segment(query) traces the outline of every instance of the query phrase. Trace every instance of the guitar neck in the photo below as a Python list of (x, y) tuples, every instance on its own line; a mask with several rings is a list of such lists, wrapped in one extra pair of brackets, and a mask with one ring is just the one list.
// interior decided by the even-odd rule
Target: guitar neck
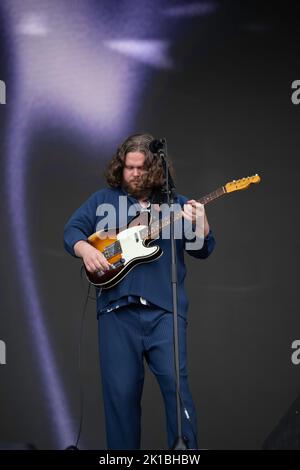
[[(149, 226), (141, 232), (141, 235), (144, 240), (149, 239), (155, 238), (159, 235), (163, 228), (167, 227), (171, 223), (169, 215), (161, 220), (162, 221), (157, 220), (149, 225)], [(212, 192), (197, 200), (197, 201), (204, 205), (212, 201), (225, 194), (226, 194), (226, 190), (224, 186), (223, 186)], [(174, 213), (174, 221), (179, 220), (182, 216), (180, 210), (178, 213)]]
[(197, 202), (199, 202), (204, 205), (212, 201), (225, 194), (226, 194), (226, 190), (224, 186), (223, 186), (212, 192), (197, 200)]

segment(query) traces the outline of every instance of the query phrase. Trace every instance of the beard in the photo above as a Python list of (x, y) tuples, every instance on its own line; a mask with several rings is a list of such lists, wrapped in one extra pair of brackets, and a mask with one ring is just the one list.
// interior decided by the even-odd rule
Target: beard
[(128, 194), (137, 199), (141, 199), (148, 198), (152, 192), (152, 188), (147, 187), (146, 188), (145, 183), (142, 178), (134, 180), (127, 182), (123, 181), (122, 187), (128, 192)]

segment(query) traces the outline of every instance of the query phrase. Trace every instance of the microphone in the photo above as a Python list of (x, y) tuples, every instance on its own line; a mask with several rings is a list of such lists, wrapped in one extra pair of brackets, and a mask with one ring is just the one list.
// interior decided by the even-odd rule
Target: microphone
[(149, 150), (154, 154), (158, 153), (160, 149), (162, 149), (164, 147), (164, 143), (163, 139), (157, 140), (159, 139), (155, 139), (151, 141), (149, 145)]

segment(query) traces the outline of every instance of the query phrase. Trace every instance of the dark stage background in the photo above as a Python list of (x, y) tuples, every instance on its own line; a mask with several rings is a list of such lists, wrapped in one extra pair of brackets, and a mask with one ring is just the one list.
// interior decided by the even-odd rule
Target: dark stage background
[[(80, 415), (78, 360), (79, 328), (88, 284), (80, 278), (80, 262), (64, 253), (62, 240), (64, 224), (75, 209), (92, 193), (105, 184), (103, 172), (117, 145), (130, 133), (148, 131), (158, 137), (165, 136), (175, 166), (178, 192), (194, 198), (199, 198), (232, 180), (259, 173), (262, 184), (224, 197), (206, 206), (207, 214), (217, 242), (213, 255), (203, 262), (186, 256), (188, 268), (187, 286), (190, 302), (188, 330), (188, 357), (190, 384), (198, 414), (200, 448), (213, 449), (258, 449), (300, 393), (299, 365), (292, 361), (292, 343), (300, 338), (298, 299), (299, 228), (298, 213), (299, 133), (300, 107), (292, 102), (292, 82), (300, 78), (298, 53), (299, 35), (295, 6), (291, 1), (276, 8), (273, 2), (220, 2), (140, 1), (2, 0), (0, 6), (0, 78), (6, 85), (6, 104), (0, 104), (1, 206), (1, 308), (0, 339), (7, 348), (0, 367), (0, 443), (31, 443), (40, 449), (63, 448), (75, 441)], [(82, 379), (85, 393), (83, 430), (79, 446), (85, 449), (105, 449), (105, 433), (98, 361), (95, 302), (90, 299), (84, 327)], [(147, 370), (143, 396), (142, 445), (144, 449), (166, 448), (165, 415), (158, 385)]]

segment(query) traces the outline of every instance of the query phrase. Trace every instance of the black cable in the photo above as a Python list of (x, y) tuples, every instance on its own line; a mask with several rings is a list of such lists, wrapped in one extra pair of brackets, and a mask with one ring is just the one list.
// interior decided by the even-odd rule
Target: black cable
[[(86, 314), (88, 301), (89, 299), (96, 300), (95, 298), (90, 296), (90, 290), (92, 284), (88, 283), (88, 288), (85, 300), (82, 314), (81, 318), (79, 334), (78, 353), (78, 368), (79, 378), (80, 400), (80, 417), (78, 430), (77, 437), (75, 445), (71, 445), (66, 449), (78, 450), (78, 446), (81, 434), (83, 421), (84, 411), (84, 390), (82, 378), (81, 364), (82, 362), (82, 346), (83, 340), (84, 322)], [(82, 265), (80, 272), (81, 282), (83, 279), (82, 275), (84, 267)]]
[(89, 284), (82, 315), (81, 319), (79, 336), (78, 355), (78, 370), (79, 374), (80, 394), (80, 417), (79, 426), (75, 446), (77, 449), (80, 438), (82, 427), (83, 422), (84, 400), (84, 389), (82, 380), (81, 361), (82, 342), (83, 338), (83, 328), (86, 311), (87, 304), (89, 298), (90, 284)]
[[(84, 289), (83, 276), (84, 269), (85, 269), (83, 265), (82, 266), (80, 270), (81, 285), (82, 289)], [(88, 288), (88, 292), (87, 294), (89, 299), (96, 301), (96, 297), (90, 297), (89, 294), (89, 290)], [(90, 287), (90, 282), (89, 285)]]

